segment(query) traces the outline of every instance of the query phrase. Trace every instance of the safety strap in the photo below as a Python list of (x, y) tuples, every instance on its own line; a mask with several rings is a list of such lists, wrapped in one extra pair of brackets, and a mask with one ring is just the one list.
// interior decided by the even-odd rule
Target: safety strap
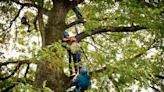
[(78, 88), (77, 89), (81, 92), (87, 92), (87, 90), (81, 89), (81, 87), (80, 87)]

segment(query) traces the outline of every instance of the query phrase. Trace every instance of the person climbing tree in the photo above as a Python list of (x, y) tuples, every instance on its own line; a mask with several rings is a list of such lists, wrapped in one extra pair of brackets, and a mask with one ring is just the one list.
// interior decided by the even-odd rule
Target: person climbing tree
[(67, 42), (69, 42), (71, 38), (70, 39), (69, 35), (67, 31), (64, 31), (63, 34), (64, 36), (62, 41), (65, 42), (69, 43)]
[[(28, 28), (27, 32), (30, 32), (30, 27), (29, 20), (27, 16), (25, 13), (21, 20), (21, 23), (29, 26), (28, 27)], [(28, 21), (26, 20), (28, 19)]]
[[(76, 74), (78, 71), (78, 66), (79, 65), (75, 64), (81, 61), (80, 55), (81, 56), (79, 47), (80, 49), (81, 45), (80, 44), (76, 42), (76, 38), (74, 37), (72, 37), (70, 41), (72, 42), (70, 43), (72, 43), (70, 47), (71, 53), (73, 57), (74, 64), (75, 66), (74, 65)], [(76, 50), (78, 52), (78, 56), (76, 56)], [(82, 67), (79, 67), (79, 71), (80, 69)], [(78, 58), (78, 62), (77, 59), (76, 58)]]
[(78, 78), (79, 74), (76, 74), (72, 80), (72, 84), (77, 86), (76, 87), (73, 91), (69, 91), (71, 92), (87, 92), (88, 87), (91, 85), (90, 78), (91, 80), (91, 75), (88, 75), (88, 73), (87, 68), (84, 67), (80, 69), (80, 78), (79, 76)]
[[(66, 42), (67, 44), (71, 45), (70, 39), (71, 39), (69, 36), (68, 32), (66, 31), (64, 31), (63, 34), (64, 38), (63, 36), (62, 42)], [(71, 52), (70, 48), (66, 48), (66, 46), (62, 46), (67, 49), (69, 57), (69, 63), (70, 75), (72, 75), (71, 62)]]

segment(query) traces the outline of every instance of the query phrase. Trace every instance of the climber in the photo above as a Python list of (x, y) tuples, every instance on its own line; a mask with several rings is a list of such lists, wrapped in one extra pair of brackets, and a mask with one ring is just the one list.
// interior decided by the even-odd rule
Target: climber
[[(77, 67), (76, 63), (81, 61), (80, 55), (81, 57), (80, 50), (81, 45), (78, 43), (76, 43), (76, 38), (75, 37), (71, 37), (71, 41), (70, 39), (71, 43), (71, 46), (70, 47), (71, 53), (73, 57), (74, 64), (75, 66), (74, 65), (76, 74), (78, 72), (77, 68), (78, 70), (78, 65)], [(76, 50), (78, 53), (78, 61), (75, 60), (77, 60), (76, 57)], [(80, 69), (82, 67), (79, 67), (79, 71)]]
[[(71, 39), (69, 36), (68, 32), (66, 31), (64, 31), (63, 34), (64, 38), (63, 36), (62, 42), (66, 42), (67, 44), (71, 45), (70, 39)], [(69, 63), (70, 75), (72, 75), (72, 70), (71, 67), (72, 69), (71, 64), (71, 52), (70, 48), (67, 48), (66, 46), (62, 46), (67, 49), (69, 57)]]
[(91, 85), (90, 78), (91, 80), (91, 75), (88, 75), (87, 68), (84, 67), (80, 69), (80, 78), (79, 76), (78, 78), (79, 74), (76, 74), (72, 80), (72, 84), (77, 86), (76, 87), (73, 91), (69, 91), (71, 92), (87, 92), (88, 87)]
[(62, 41), (65, 42), (69, 42), (71, 38), (69, 36), (68, 32), (66, 31), (63, 32), (64, 37)]
[[(29, 20), (27, 16), (25, 13), (21, 20), (22, 25), (23, 24), (28, 25), (28, 28), (27, 32), (31, 32), (30, 31), (29, 28), (30, 30), (30, 26), (29, 22), (28, 24)], [(28, 19), (28, 23), (27, 20)]]

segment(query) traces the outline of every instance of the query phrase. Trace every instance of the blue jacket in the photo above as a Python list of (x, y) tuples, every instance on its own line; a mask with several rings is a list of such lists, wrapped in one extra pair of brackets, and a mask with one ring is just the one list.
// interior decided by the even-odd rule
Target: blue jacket
[(81, 89), (87, 90), (88, 86), (92, 85), (91, 84), (91, 82), (89, 81), (91, 77), (91, 75), (85, 75), (81, 76), (76, 78), (78, 79), (74, 80), (76, 81), (72, 83), (76, 85), (79, 87), (81, 87)]

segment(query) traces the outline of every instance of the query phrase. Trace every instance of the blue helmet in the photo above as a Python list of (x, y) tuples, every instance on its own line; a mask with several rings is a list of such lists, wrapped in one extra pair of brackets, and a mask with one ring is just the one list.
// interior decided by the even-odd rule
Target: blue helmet
[(67, 30), (66, 32), (65, 30), (63, 33), (64, 36), (68, 34)]
[(87, 75), (87, 68), (84, 67), (80, 69), (80, 74), (85, 75)]

